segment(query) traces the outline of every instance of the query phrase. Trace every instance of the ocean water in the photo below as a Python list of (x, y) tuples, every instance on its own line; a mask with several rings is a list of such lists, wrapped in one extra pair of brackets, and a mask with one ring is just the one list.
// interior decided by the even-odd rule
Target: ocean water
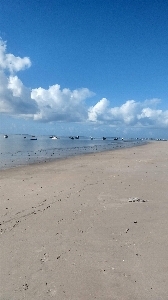
[(119, 148), (125, 148), (146, 143), (144, 140), (137, 140), (131, 139), (123, 140), (119, 139), (114, 141), (114, 137), (108, 137), (104, 141), (101, 136), (100, 138), (95, 138), (92, 140), (88, 137), (79, 137), (79, 139), (73, 139), (73, 140), (68, 137), (61, 137), (55, 141), (48, 136), (36, 136), (37, 140), (31, 140), (32, 137), (29, 135), (10, 135), (6, 139), (1, 133), (0, 138), (0, 170), (17, 167), (23, 165), (60, 159), (83, 154), (88, 153), (103, 152), (101, 151), (113, 150)]

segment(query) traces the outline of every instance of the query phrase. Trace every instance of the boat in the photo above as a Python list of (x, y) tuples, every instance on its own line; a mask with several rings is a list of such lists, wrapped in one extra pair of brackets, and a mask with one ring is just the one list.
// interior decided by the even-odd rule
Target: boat
[(36, 140), (38, 139), (34, 136), (32, 136), (30, 140)]
[(59, 138), (55, 136), (54, 136), (50, 139), (57, 140)]
[(79, 139), (79, 136), (76, 136), (75, 139)]
[(4, 135), (4, 138), (8, 138), (8, 135)]
[(104, 140), (106, 140), (106, 137), (101, 138)]
[(93, 140), (93, 137), (90, 137), (91, 140)]

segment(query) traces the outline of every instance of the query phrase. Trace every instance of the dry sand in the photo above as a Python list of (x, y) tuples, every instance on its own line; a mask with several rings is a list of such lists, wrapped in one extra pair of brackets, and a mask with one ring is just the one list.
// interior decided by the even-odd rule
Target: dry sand
[(168, 300), (168, 142), (152, 142), (143, 146), (75, 157), (50, 163), (34, 165), (12, 169), (0, 172), (1, 237), (0, 276), (1, 287), (0, 300), (6, 300), (67, 299), (72, 300), (85, 299), (154, 300)]

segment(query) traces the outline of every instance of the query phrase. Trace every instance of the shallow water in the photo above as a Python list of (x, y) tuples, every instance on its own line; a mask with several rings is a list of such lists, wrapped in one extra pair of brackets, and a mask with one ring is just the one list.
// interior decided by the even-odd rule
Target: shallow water
[(143, 144), (145, 143), (145, 141), (130, 139), (124, 141), (120, 139), (114, 141), (114, 137), (110, 137), (103, 141), (102, 138), (96, 138), (92, 140), (88, 137), (81, 137), (78, 139), (73, 139), (73, 140), (68, 137), (61, 137), (57, 140), (53, 140), (48, 136), (36, 136), (37, 140), (31, 140), (31, 135), (11, 135), (10, 134), (8, 138), (4, 138), (4, 135), (0, 135), (0, 170), (29, 164), (34, 163), (52, 160), (89, 153), (92, 153), (105, 151), (120, 148), (125, 148)]

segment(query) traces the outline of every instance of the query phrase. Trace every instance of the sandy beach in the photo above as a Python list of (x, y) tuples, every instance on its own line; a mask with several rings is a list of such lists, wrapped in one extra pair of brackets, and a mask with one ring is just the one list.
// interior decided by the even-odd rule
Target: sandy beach
[(38, 299), (77, 300), (105, 299), (112, 300), (168, 300), (168, 141), (155, 141), (145, 145), (136, 147), (80, 156), (52, 162), (37, 164), (0, 171), (0, 207), (1, 215), (0, 222), (1, 234), (0, 279), (1, 285), (0, 300), (34, 300)]

